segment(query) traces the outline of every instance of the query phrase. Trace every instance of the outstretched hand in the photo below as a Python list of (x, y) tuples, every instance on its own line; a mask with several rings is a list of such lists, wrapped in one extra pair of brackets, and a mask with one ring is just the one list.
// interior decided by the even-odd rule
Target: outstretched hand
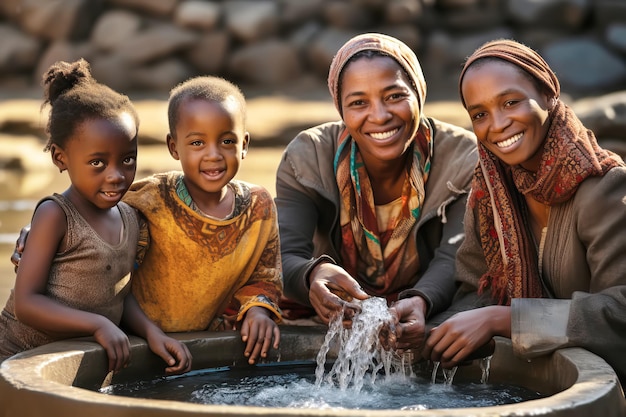
[(501, 336), (510, 337), (510, 308), (505, 306), (491, 306), (466, 311), (456, 314), (438, 326), (432, 329), (422, 352), (423, 358), (442, 363), (443, 368), (449, 368), (460, 365), (464, 361), (477, 357), (476, 352), (482, 352), (486, 355), (493, 351), (493, 336)]
[(361, 309), (358, 305), (350, 302), (354, 299), (364, 300), (370, 297), (361, 287), (343, 268), (331, 263), (321, 263), (312, 270), (309, 277), (310, 286), (309, 297), (311, 303), (320, 319), (327, 324), (339, 314), (343, 314), (344, 318), (344, 326), (350, 327), (352, 318)]
[(280, 331), (277, 324), (271, 317), (271, 312), (263, 307), (253, 306), (247, 311), (241, 327), (242, 342), (246, 343), (244, 354), (248, 359), (248, 364), (256, 364), (258, 357), (266, 358), (270, 347), (278, 349), (280, 341)]

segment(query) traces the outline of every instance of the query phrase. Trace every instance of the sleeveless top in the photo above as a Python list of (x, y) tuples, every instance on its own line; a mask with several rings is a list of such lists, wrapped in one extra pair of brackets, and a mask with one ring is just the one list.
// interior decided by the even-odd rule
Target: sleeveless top
[[(103, 241), (67, 198), (58, 194), (41, 199), (37, 206), (48, 199), (54, 201), (65, 211), (67, 226), (65, 237), (66, 249), (62, 252), (56, 254), (50, 267), (46, 289), (46, 295), (57, 302), (72, 308), (102, 315), (118, 325), (122, 317), (124, 297), (130, 292), (130, 274), (134, 263), (139, 227), (136, 213), (131, 207), (122, 202), (117, 204), (123, 223), (123, 231), (120, 241), (116, 246)], [(13, 289), (0, 316), (0, 360), (17, 353), (57, 340), (53, 337), (18, 321), (15, 316), (14, 294)]]

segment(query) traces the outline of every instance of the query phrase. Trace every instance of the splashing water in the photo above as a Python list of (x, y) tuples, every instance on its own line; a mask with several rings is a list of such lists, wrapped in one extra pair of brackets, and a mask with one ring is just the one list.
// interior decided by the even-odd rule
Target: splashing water
[[(341, 314), (331, 322), (323, 344), (317, 356), (316, 381), (316, 387), (320, 388), (323, 383), (332, 386), (338, 386), (342, 391), (350, 387), (358, 393), (367, 379), (373, 385), (380, 371), (384, 370), (387, 377), (393, 373), (396, 378), (399, 374), (406, 379), (412, 375), (410, 364), (405, 355), (399, 356), (392, 351), (385, 351), (379, 339), (379, 334), (384, 325), (394, 321), (388, 310), (386, 299), (373, 297), (362, 301), (357, 301), (362, 310), (353, 317), (351, 330), (343, 328)], [(325, 365), (326, 357), (332, 342), (338, 337), (340, 346), (337, 358), (329, 372), (325, 375)]]
[(480, 359), (480, 367), (482, 372), (481, 381), (482, 384), (486, 384), (488, 381), (490, 370), (491, 360), (493, 356), (491, 355)]

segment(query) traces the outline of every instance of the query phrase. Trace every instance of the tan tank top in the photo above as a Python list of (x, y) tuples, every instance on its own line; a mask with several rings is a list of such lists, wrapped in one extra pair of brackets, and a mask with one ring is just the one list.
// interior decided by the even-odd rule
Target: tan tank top
[[(124, 299), (130, 290), (130, 273), (134, 264), (139, 228), (136, 213), (131, 207), (121, 201), (118, 206), (123, 222), (123, 231), (119, 244), (112, 245), (103, 240), (80, 214), (68, 199), (61, 195), (55, 194), (41, 200), (38, 205), (47, 200), (53, 200), (64, 210), (67, 222), (64, 251), (55, 255), (50, 269), (46, 291), (49, 297), (66, 306), (103, 315), (118, 325), (121, 319)], [(56, 340), (57, 339), (17, 321), (14, 312), (14, 295), (12, 291), (0, 318), (0, 359)]]

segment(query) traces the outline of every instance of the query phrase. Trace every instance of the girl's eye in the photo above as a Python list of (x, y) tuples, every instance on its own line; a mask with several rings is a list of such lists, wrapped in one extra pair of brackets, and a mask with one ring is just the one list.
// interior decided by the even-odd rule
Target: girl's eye
[(136, 162), (136, 157), (128, 157), (124, 159), (123, 162), (125, 165), (129, 165), (130, 166), (135, 164)]
[(486, 114), (483, 112), (478, 112), (470, 116), (472, 121), (477, 121), (485, 117)]
[(191, 142), (190, 145), (195, 146), (200, 146), (202, 145), (202, 141), (198, 140)]
[(104, 166), (104, 162), (100, 160), (93, 160), (95, 161), (91, 161), (90, 164), (91, 165), (94, 167), (99, 168)]

